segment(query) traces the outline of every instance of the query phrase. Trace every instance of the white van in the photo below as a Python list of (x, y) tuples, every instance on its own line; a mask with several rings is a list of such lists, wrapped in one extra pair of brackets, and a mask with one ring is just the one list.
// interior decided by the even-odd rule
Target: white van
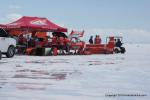
[(11, 37), (4, 29), (0, 28), (0, 49), (1, 53), (6, 55), (6, 57), (10, 58), (14, 56), (15, 52), (16, 42), (16, 40)]

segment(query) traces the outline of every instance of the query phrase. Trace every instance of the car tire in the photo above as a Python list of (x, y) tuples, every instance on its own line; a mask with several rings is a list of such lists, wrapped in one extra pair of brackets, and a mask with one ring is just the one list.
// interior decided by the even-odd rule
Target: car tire
[(126, 51), (127, 50), (123, 47), (121, 47), (121, 52), (123, 55)]
[(15, 52), (15, 47), (14, 46), (10, 46), (7, 51), (6, 56), (6, 57), (10, 58), (14, 56)]

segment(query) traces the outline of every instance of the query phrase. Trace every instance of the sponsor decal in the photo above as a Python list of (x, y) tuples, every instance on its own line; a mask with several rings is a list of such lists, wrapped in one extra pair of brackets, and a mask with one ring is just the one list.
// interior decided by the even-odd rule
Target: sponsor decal
[(47, 25), (46, 22), (46, 20), (36, 19), (38, 20), (34, 20), (30, 22), (30, 24), (37, 25)]

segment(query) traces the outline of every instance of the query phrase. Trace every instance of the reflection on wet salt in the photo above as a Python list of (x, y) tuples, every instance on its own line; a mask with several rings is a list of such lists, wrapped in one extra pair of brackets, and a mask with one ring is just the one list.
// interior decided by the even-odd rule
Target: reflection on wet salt
[(34, 85), (36, 84), (33, 85), (29, 84), (31, 85), (25, 84), (17, 84), (15, 85), (17, 89), (22, 90), (33, 90), (31, 91), (37, 90), (35, 91), (40, 90), (46, 90), (46, 86), (42, 85)]
[[(122, 60), (121, 62), (120, 59), (116, 61), (117, 60), (111, 59), (111, 60), (103, 61), (104, 60), (100, 61), (96, 60), (90, 61), (88, 61), (88, 64), (89, 66), (94, 65), (112, 65), (122, 63)], [(125, 59), (123, 58), (121, 58), (121, 60)]]
[(105, 58), (108, 60), (125, 60), (125, 57), (115, 57), (113, 58)]
[(49, 75), (49, 72), (48, 72), (44, 70), (32, 70), (28, 69), (25, 69), (21, 70), (16, 70), (16, 72), (32, 72), (30, 73), (41, 75), (39, 74), (44, 75)]
[(117, 64), (113, 62), (106, 62), (105, 64), (109, 65), (113, 64)]
[(51, 64), (64, 63), (70, 63), (70, 62), (62, 60), (57, 60), (59, 61), (47, 61), (49, 62), (41, 61), (27, 61), (24, 63), (35, 64)]
[(23, 66), (18, 64), (18, 65), (15, 66), (17, 67), (23, 67)]
[(61, 80), (65, 80), (67, 76), (68, 74), (68, 76), (74, 74), (78, 73), (79, 74), (80, 73), (81, 75), (81, 72), (77, 70), (58, 70), (54, 71), (40, 70), (35, 70), (27, 69), (23, 69), (21, 70), (16, 70), (16, 72), (14, 76), (11, 78), (21, 78), (36, 79), (48, 79)]
[[(61, 68), (59, 69), (50, 68), (46, 66), (42, 69), (38, 67), (34, 67), (24, 66), (24, 64), (16, 63), (14, 68), (14, 66), (9, 70), (0, 70), (0, 89), (6, 86), (10, 86), (12, 88), (16, 88), (17, 90), (28, 91), (28, 90), (33, 91), (43, 91), (47, 89), (49, 89), (47, 88), (53, 85), (56, 85), (55, 82), (58, 83), (60, 82), (60, 84), (63, 80), (70, 79), (69, 75), (74, 77), (75, 75), (77, 76), (81, 74), (81, 72), (80, 70), (72, 69)], [(58, 63), (63, 64), (67, 63), (65, 64), (71, 63), (66, 60), (62, 59), (58, 59), (60, 60), (50, 61), (24, 61), (24, 63), (31, 64), (33, 63), (33, 65), (36, 64), (56, 64)]]
[(100, 61), (88, 61), (90, 67), (91, 64), (92, 65), (100, 65), (104, 64)]
[(37, 91), (46, 90), (47, 87), (53, 84), (47, 83), (43, 83), (29, 82), (31, 83), (23, 82), (0, 82), (0, 86), (1, 88), (6, 84), (12, 84), (10, 85), (20, 90), (32, 90), (33, 92), (33, 90)]
[(70, 63), (69, 60), (70, 59), (55, 59), (55, 60), (48, 62), (51, 63)]
[(9, 62), (0, 62), (0, 66), (2, 64), (8, 63)]
[(42, 64), (46, 62), (43, 61), (27, 61), (24, 63), (29, 63), (38, 64)]
[(116, 60), (125, 60), (125, 57), (116, 57)]
[(55, 59), (52, 61), (64, 61), (62, 62), (66, 61), (69, 61), (69, 59)]
[(0, 89), (7, 83), (4, 82), (0, 82)]
[[(41, 79), (56, 80), (56, 81), (59, 80), (63, 80), (67, 79), (67, 76), (70, 76), (76, 74), (83, 74), (78, 70), (58, 70), (47, 72), (49, 71), (41, 70), (33, 70), (26, 69), (22, 70), (17, 70), (15, 76), (14, 74), (13, 78), (21, 78), (34, 79), (38, 80)], [(50, 86), (48, 85), (52, 85), (54, 84), (46, 83), (36, 83), (36, 82), (34, 83), (30, 82), (32, 83), (18, 82), (14, 82), (10, 84), (14, 84), (12, 85), (15, 86), (17, 89), (22, 90), (42, 91), (48, 89), (46, 88)], [(36, 75), (33, 74), (37, 73), (36, 74)]]
[(49, 63), (68, 63), (70, 62), (64, 61), (49, 61)]
[(55, 73), (51, 75), (52, 77), (52, 79), (62, 80), (66, 79), (66, 75), (68, 74), (65, 73)]

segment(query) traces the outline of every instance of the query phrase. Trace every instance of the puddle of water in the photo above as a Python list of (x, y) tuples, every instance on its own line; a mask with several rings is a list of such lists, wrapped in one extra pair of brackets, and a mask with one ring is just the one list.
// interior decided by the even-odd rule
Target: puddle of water
[(46, 87), (42, 85), (35, 85), (21, 84), (16, 84), (15, 87), (20, 90), (29, 90), (36, 91), (39, 90), (37, 91), (46, 90)]
[(87, 61), (92, 63), (95, 62), (102, 62), (100, 61)]
[(39, 83), (33, 82), (29, 83), (25, 82), (12, 82), (10, 83), (18, 89), (21, 90), (25, 91), (24, 90), (38, 91), (46, 90), (48, 86), (53, 85), (49, 83)]
[(27, 69), (23, 69), (21, 70), (16, 70), (16, 74), (11, 78), (22, 78), (37, 79), (48, 79), (61, 80), (65, 80), (67, 77), (68, 76), (75, 74), (83, 74), (78, 70), (54, 70), (56, 71), (52, 70), (54, 71), (40, 70), (33, 70)]
[(49, 63), (68, 63), (70, 62), (64, 61), (49, 61)]
[(52, 77), (52, 79), (61, 80), (65, 80), (67, 75), (66, 73), (55, 73), (51, 75)]
[[(100, 61), (88, 61), (89, 65), (88, 63), (89, 67), (91, 65), (110, 65), (117, 64), (117, 62), (115, 61), (106, 61), (108, 62), (102, 61), (104, 62)], [(119, 63), (121, 63), (120, 61)]]
[(0, 80), (8, 80), (5, 78), (1, 78), (0, 76)]
[(49, 75), (49, 72), (44, 70), (32, 70), (28, 69), (24, 69), (22, 70), (16, 70), (16, 72), (26, 72), (34, 74), (43, 75)]
[(38, 61), (27, 61), (24, 63), (28, 63), (37, 64), (42, 64), (46, 62)]
[(88, 63), (89, 66), (94, 65), (100, 65), (104, 64), (100, 61), (99, 61), (93, 60), (95, 61), (88, 61), (89, 65)]
[(39, 75), (40, 76), (36, 75), (38, 76), (34, 75), (25, 75), (21, 74), (17, 74), (12, 77), (13, 78), (22, 78), (35, 79), (50, 79), (52, 77), (44, 77), (43, 75), (43, 77)]
[(4, 64), (9, 62), (0, 62), (0, 64)]
[(69, 59), (54, 59), (54, 61), (67, 61), (71, 59)]
[[(15, 80), (19, 79), (23, 79), (22, 81), (18, 81), (14, 82), (8, 82), (8, 81), (7, 77), (6, 80), (1, 80), (3, 78), (0, 78), (1, 81), (0, 84), (1, 89), (4, 86), (2, 85), (8, 84), (12, 84), (10, 85), (16, 88), (16, 89), (26, 91), (26, 90), (29, 91), (27, 90), (34, 91), (43, 91), (47, 89), (50, 85), (54, 85), (51, 83), (47, 83), (48, 80), (53, 80), (58, 82), (61, 81), (66, 80), (68, 76), (74, 76), (74, 75), (78, 77), (79, 77), (80, 74), (83, 74), (78, 70), (64, 70), (66, 69), (58, 70), (52, 70), (48, 71), (46, 70), (27, 69), (23, 69), (19, 70), (16, 70), (15, 75), (12, 77), (9, 78), (16, 78)], [(35, 79), (37, 81), (39, 80), (39, 82), (36, 82), (34, 81), (30, 82), (30, 79)], [(45, 81), (46, 83), (41, 82), (40, 78), (41, 79), (43, 79), (47, 80)], [(23, 80), (25, 79), (28, 82), (24, 82)]]
[(51, 64), (64, 63), (70, 63), (70, 62), (63, 60), (65, 61), (51, 61), (47, 62), (41, 61), (28, 61), (24, 63), (35, 64)]
[(104, 64), (109, 65), (115, 64), (117, 63), (111, 62), (107, 62)]
[(17, 70), (16, 73), (12, 78), (23, 78), (38, 79), (51, 79), (62, 80), (66, 79), (67, 72), (60, 72), (62, 71), (58, 72), (49, 72), (45, 70), (36, 70), (25, 69), (21, 70)]
[(23, 66), (18, 64), (18, 65), (15, 66), (17, 67), (23, 67)]
[(4, 85), (8, 83), (9, 82), (0, 82), (0, 88), (3, 88)]

